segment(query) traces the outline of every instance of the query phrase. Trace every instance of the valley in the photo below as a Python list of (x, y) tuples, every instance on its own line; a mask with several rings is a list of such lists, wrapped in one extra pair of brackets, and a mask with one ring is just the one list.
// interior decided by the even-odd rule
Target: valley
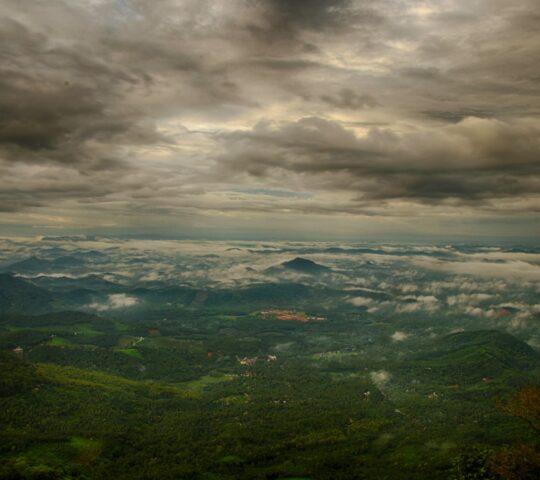
[[(512, 444), (536, 444), (535, 432), (497, 406), (526, 387), (539, 384), (540, 354), (533, 346), (538, 335), (535, 286), (511, 281), (496, 294), (479, 291), (485, 287), (472, 276), (437, 273), (417, 267), (411, 271), (415, 256), (385, 255), (383, 260), (370, 253), (310, 253), (333, 267), (304, 271), (268, 267), (252, 252), (227, 251), (219, 243), (207, 247), (225, 252), (216, 258), (186, 253), (190, 246), (178, 244), (179, 254), (154, 252), (142, 263), (137, 248), (116, 242), (123, 252), (108, 251), (109, 261), (84, 260), (84, 271), (78, 262), (39, 262), (39, 267), (55, 263), (55, 269), (27, 274), (29, 262), (7, 264), (1, 277), (0, 353), (0, 453), (2, 460), (0, 478), (57, 478), (336, 479), (341, 478), (450, 479), (462, 457), (472, 451), (493, 452)], [(89, 257), (86, 245), (67, 243), (72, 258)], [(50, 243), (26, 245), (46, 258)], [(484, 315), (465, 310), (459, 303), (475, 302)], [(526, 327), (515, 329), (515, 322), (530, 308)], [(172, 273), (177, 268), (186, 275), (181, 280)], [(144, 280), (159, 269), (169, 272)], [(424, 291), (410, 292), (412, 282)], [(272, 260), (279, 265), (285, 251)], [(459, 254), (446, 249), (444, 258)], [(250, 269), (237, 267), (248, 260)], [(4, 259), (13, 256), (5, 247)]]

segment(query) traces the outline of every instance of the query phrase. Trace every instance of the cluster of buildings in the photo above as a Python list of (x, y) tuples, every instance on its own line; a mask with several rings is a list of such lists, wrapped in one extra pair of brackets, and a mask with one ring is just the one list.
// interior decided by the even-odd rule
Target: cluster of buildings
[(261, 318), (266, 320), (267, 319), (271, 319), (283, 321), (297, 321), (301, 322), (320, 321), (326, 320), (326, 317), (316, 316), (308, 316), (303, 312), (298, 312), (290, 310), (266, 310), (260, 312)]

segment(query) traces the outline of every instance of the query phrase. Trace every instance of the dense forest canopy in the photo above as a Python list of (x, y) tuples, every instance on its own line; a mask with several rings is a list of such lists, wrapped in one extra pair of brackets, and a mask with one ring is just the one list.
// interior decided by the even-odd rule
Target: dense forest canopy
[[(467, 245), (419, 246), (300, 244), (241, 242), (158, 242), (76, 238), (1, 242), (0, 307), (0, 478), (13, 479), (135, 479), (382, 479), (534, 479), (539, 471), (540, 354), (538, 348), (538, 284), (508, 273), (515, 258), (525, 258), (534, 266), (539, 254), (535, 249)], [(466, 271), (473, 262), (482, 263), (478, 271)]]

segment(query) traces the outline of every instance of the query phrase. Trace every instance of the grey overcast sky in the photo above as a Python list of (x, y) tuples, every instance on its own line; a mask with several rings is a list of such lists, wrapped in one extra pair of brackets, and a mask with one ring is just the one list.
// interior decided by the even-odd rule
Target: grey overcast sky
[(0, 231), (6, 234), (89, 232), (183, 236), (341, 239), (429, 237), (540, 237), (540, 2), (536, 0), (304, 0), (0, 0)]

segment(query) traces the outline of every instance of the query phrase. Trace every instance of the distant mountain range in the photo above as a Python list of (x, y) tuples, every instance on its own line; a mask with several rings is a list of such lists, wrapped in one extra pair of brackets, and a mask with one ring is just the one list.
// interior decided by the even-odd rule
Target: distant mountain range
[(33, 256), (24, 260), (11, 264), (4, 268), (4, 271), (7, 271), (19, 273), (34, 273), (47, 272), (55, 270), (62, 270), (68, 268), (78, 268), (85, 265), (85, 260), (72, 256), (62, 256), (52, 260), (47, 260)]
[(12, 263), (2, 268), (4, 272), (27, 273), (38, 273), (57, 272), (69, 269), (78, 269), (87, 266), (88, 263), (102, 263), (108, 259), (107, 255), (95, 250), (88, 250), (74, 252), (68, 255), (62, 255), (52, 259), (48, 259), (40, 258), (36, 256), (32, 256), (23, 260)]
[(62, 276), (55, 275), (53, 277), (45, 275), (31, 278), (32, 283), (43, 288), (50, 289), (56, 291), (69, 290), (78, 288), (82, 288), (111, 293), (117, 293), (118, 291), (122, 291), (126, 288), (106, 280), (95, 274), (88, 274), (90, 275), (79, 276), (74, 278), (68, 275)]
[(120, 287), (94, 276), (88, 278), (76, 279), (65, 277), (58, 278), (40, 277), (31, 281), (16, 276), (12, 273), (0, 273), (0, 314), (18, 313), (23, 314), (37, 314), (57, 311), (64, 309), (79, 309), (92, 302), (106, 298), (108, 293), (121, 291)]
[(55, 299), (54, 295), (48, 291), (16, 277), (10, 274), (0, 274), (0, 313), (33, 313), (44, 312), (50, 310)]

